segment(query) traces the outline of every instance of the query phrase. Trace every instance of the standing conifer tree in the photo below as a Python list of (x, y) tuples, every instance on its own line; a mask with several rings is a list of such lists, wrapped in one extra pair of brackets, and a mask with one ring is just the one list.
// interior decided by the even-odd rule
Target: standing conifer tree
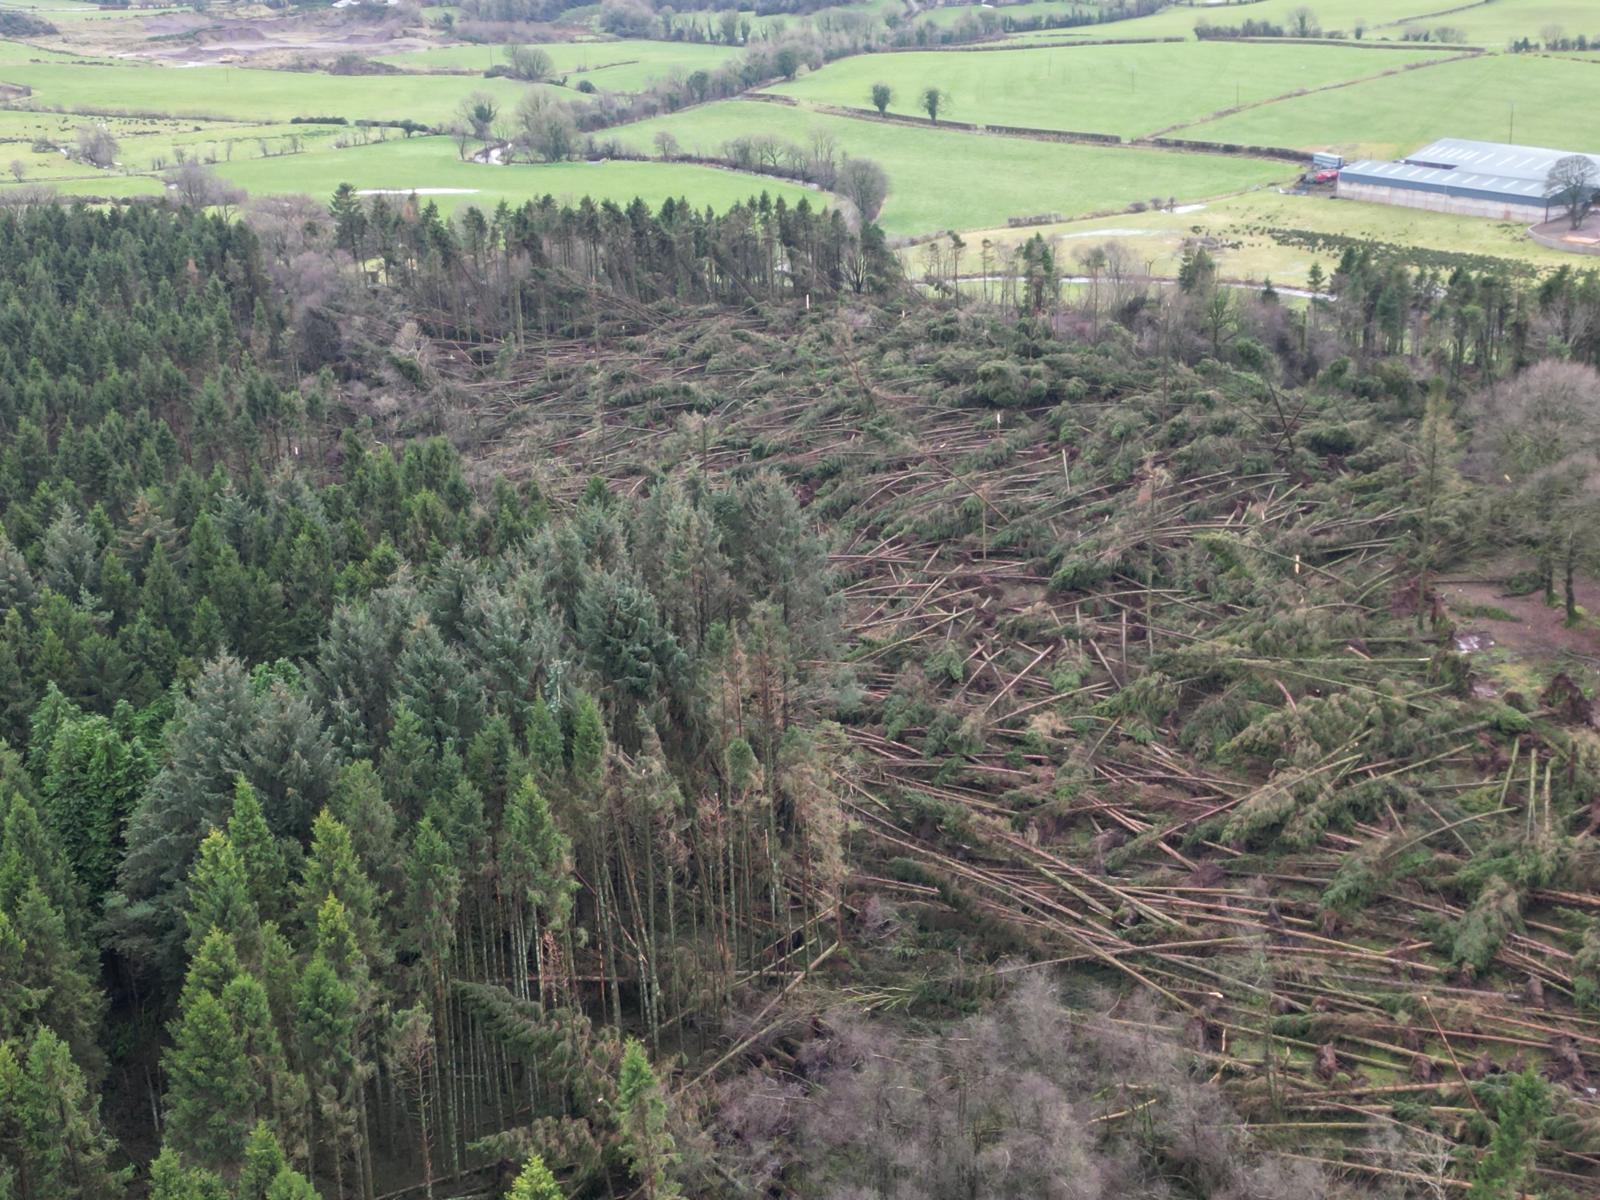
[(213, 1170), (231, 1170), (241, 1165), (247, 1133), (254, 1125), (266, 1094), (221, 998), (209, 991), (201, 991), (188, 998), (173, 1030), (173, 1043), (162, 1059), (169, 1082), (165, 1133), (167, 1145), (198, 1164)]
[(245, 1146), (244, 1161), (235, 1189), (238, 1200), (264, 1200), (273, 1181), (288, 1164), (277, 1138), (266, 1121), (259, 1121), (251, 1132)]
[(177, 1150), (167, 1145), (152, 1163), (150, 1175), (150, 1200), (231, 1200), (229, 1191), (217, 1174), (204, 1169), (185, 1166)]
[(508, 1200), (562, 1200), (562, 1194), (554, 1177), (540, 1156), (535, 1154), (529, 1158), (513, 1184)]
[(282, 847), (267, 825), (256, 790), (241, 775), (236, 782), (233, 808), (227, 825), (227, 837), (237, 856), (252, 900), (261, 920), (280, 920), (285, 913), (288, 894), (288, 874)]
[(38, 1026), (25, 1050), (13, 1042), (0, 1042), (0, 1180), (11, 1174), (17, 1200), (112, 1200), (122, 1194), (127, 1176), (110, 1166), (116, 1143), (101, 1127), (97, 1105), (67, 1045), (46, 1026)]
[(540, 927), (556, 932), (564, 928), (571, 913), (575, 884), (571, 877), (571, 843), (553, 819), (543, 794), (531, 774), (523, 779), (506, 806), (500, 840), (500, 881), (509, 909), (516, 972), (515, 991), (524, 999), (530, 998), (528, 986), (530, 947), (538, 980), (539, 999), (544, 1002), (550, 981), (546, 978)]
[(455, 941), (456, 919), (460, 904), (461, 880), (449, 847), (430, 816), (425, 816), (419, 824), (407, 866), (407, 920), (412, 941), (418, 952), (424, 987), (432, 1006), (432, 1026), (440, 1042), (439, 1053), (431, 1058), (432, 1108), (437, 1115), (441, 1141), (452, 1162), (456, 1153), (455, 1118), (446, 1066), (451, 1061), (450, 1022), (448, 1003), (448, 968)]
[(313, 823), (311, 845), (296, 892), (298, 920), (309, 932), (317, 929), (321, 910), (331, 896), (337, 901), (362, 953), (370, 964), (380, 965), (388, 961), (389, 941), (384, 935), (378, 915), (382, 902), (381, 894), (368, 877), (356, 852), (350, 829), (325, 809)]
[(667, 1128), (667, 1102), (645, 1050), (637, 1040), (630, 1038), (626, 1044), (620, 1067), (616, 1108), (618, 1126), (624, 1151), (640, 1187), (640, 1194), (648, 1200), (669, 1200), (681, 1195), (670, 1177), (675, 1158), (673, 1138)]
[(199, 854), (189, 880), (185, 920), (189, 931), (188, 948), (192, 955), (214, 928), (226, 932), (246, 961), (255, 961), (259, 941), (260, 923), (242, 861), (227, 835), (220, 830), (213, 830), (201, 843)]

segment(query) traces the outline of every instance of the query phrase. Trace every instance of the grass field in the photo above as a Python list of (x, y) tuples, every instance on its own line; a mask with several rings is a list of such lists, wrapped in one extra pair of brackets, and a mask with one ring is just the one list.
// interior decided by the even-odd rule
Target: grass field
[(7, 0), (1, 7), (24, 11), (64, 28), (90, 22), (112, 22), (138, 20), (163, 13), (189, 11), (188, 6), (177, 6), (118, 10), (102, 8), (92, 0)]
[(29, 63), (34, 61), (55, 62), (73, 62), (79, 57), (69, 52), (50, 49), (13, 41), (0, 40), (0, 66)]
[[(985, 238), (998, 247), (1012, 246), (1038, 233), (1056, 244), (1063, 272), (1071, 272), (1076, 251), (1108, 241), (1122, 241), (1156, 277), (1175, 277), (1187, 240), (1204, 237), (1225, 279), (1258, 282), (1267, 279), (1284, 286), (1305, 286), (1312, 263), (1319, 263), (1325, 274), (1333, 269), (1338, 254), (1320, 253), (1278, 242), (1266, 234), (1267, 228), (1295, 229), (1433, 249), (1527, 261), (1545, 269), (1573, 263), (1572, 255), (1542, 248), (1527, 238), (1524, 225), (1331, 199), (1325, 195), (1299, 196), (1267, 190), (1221, 200), (1189, 213), (1144, 213), (1024, 229), (1003, 228), (966, 235), (969, 243)], [(920, 272), (921, 266), (915, 249), (906, 251), (908, 266)]]
[[(119, 199), (160, 195), (165, 190), (161, 180), (145, 175), (127, 176), (103, 173), (93, 176), (85, 176), (49, 181), (47, 185), (64, 196)], [(0, 188), (0, 197), (18, 186), (8, 178), (6, 184)]]
[[(360, 189), (398, 193), (437, 191), (424, 197), (448, 212), (470, 204), (490, 211), (503, 200), (513, 205), (552, 194), (560, 201), (575, 201), (585, 196), (624, 203), (641, 196), (654, 206), (669, 198), (685, 198), (696, 206), (720, 210), (764, 192), (794, 204), (805, 198), (814, 206), (833, 204), (832, 196), (774, 179), (698, 165), (624, 161), (546, 165), (491, 166), (461, 161), (450, 138), (398, 139), (342, 150), (324, 147), (296, 155), (266, 158), (239, 158), (214, 164), (217, 174), (253, 195), (306, 194), (325, 201), (341, 183), (348, 182)], [(47, 169), (31, 172), (25, 183), (46, 183), (67, 195), (120, 196), (160, 194), (163, 182), (153, 175), (97, 171), (62, 162), (52, 175)], [(17, 186), (7, 174), (0, 195)]]
[(1084, 3), (1080, 0), (1027, 0), (1027, 2), (999, 6), (971, 5), (954, 5), (928, 9), (917, 17), (917, 21), (945, 27), (953, 26), (970, 17), (982, 18), (985, 13), (992, 14), (994, 18), (1010, 17), (1016, 20), (1028, 20), (1054, 16), (1066, 16), (1092, 9), (1096, 5)]
[(275, 124), (256, 125), (230, 122), (198, 122), (167, 118), (87, 118), (70, 115), (0, 110), (0, 168), (10, 174), (10, 163), (21, 163), (30, 180), (51, 181), (77, 177), (102, 178), (114, 173), (70, 160), (56, 150), (34, 150), (40, 141), (72, 146), (77, 128), (87, 124), (104, 125), (118, 141), (118, 160), (123, 171), (150, 171), (173, 165), (180, 154), (206, 163), (281, 155), (295, 143), (302, 147), (327, 147), (337, 140), (354, 136), (356, 132), (342, 127)]
[(889, 233), (900, 234), (1001, 225), (1010, 217), (1045, 212), (1082, 215), (1119, 209), (1154, 196), (1196, 199), (1258, 186), (1294, 173), (1289, 165), (1258, 160), (1075, 145), (907, 126), (903, 124), (823, 115), (768, 103), (730, 100), (611, 131), (622, 143), (649, 153), (656, 130), (671, 130), (685, 152), (716, 153), (725, 141), (744, 134), (767, 133), (803, 143), (815, 132), (832, 135), (845, 153), (877, 160), (889, 176), (890, 194), (879, 221)]
[(1584, 105), (1573, 103), (1576, 97), (1600, 95), (1600, 66), (1576, 60), (1523, 55), (1487, 55), (1431, 67), (1314, 96), (1288, 100), (1184, 129), (1180, 136), (1263, 145), (1339, 150), (1349, 156), (1393, 157), (1445, 136), (1580, 149), (1594, 145), (1594, 126)]
[[(1074, 38), (1191, 36), (1197, 22), (1235, 26), (1247, 20), (1268, 21), (1287, 27), (1296, 8), (1310, 7), (1324, 33), (1340, 33), (1353, 38), (1358, 26), (1364, 26), (1363, 41), (1403, 41), (1408, 28), (1430, 30), (1447, 25), (1463, 31), (1469, 44), (1497, 49), (1524, 35), (1537, 40), (1546, 25), (1559, 25), (1568, 35), (1600, 33), (1600, 8), (1590, 0), (1487, 0), (1473, 5), (1467, 0), (1259, 0), (1231, 3), (1225, 1), (1206, 4), (1178, 4), (1146, 17), (1104, 25), (1014, 35), (1021, 41)], [(964, 9), (934, 11), (962, 13)]]
[[(567, 74), (569, 87), (586, 78), (603, 89), (626, 92), (643, 90), (653, 80), (664, 79), (675, 71), (713, 70), (743, 52), (737, 47), (716, 46), (693, 43), (626, 40), (544, 44), (541, 48), (549, 54), (558, 74)], [(414, 70), (467, 70), (481, 72), (505, 62), (505, 47), (484, 45), (456, 45), (382, 56), (377, 60)]]
[[(1472, 43), (1498, 48), (1523, 37), (1538, 41), (1545, 26), (1558, 26), (1569, 36), (1583, 34), (1593, 40), (1600, 32), (1600, 7), (1591, 0), (1493, 0), (1487, 3), (1439, 17), (1419, 19), (1411, 23), (1424, 29), (1445, 23), (1461, 29)], [(1400, 36), (1402, 27), (1378, 31), (1387, 36)]]
[[(17, 106), (85, 112), (148, 113), (282, 123), (296, 116), (343, 116), (352, 119), (441, 121), (449, 117), (462, 99), (474, 91), (487, 91), (507, 107), (516, 103), (530, 85), (502, 79), (489, 80), (464, 76), (416, 76), (399, 83), (383, 76), (348, 76), (228, 67), (176, 68), (136, 65), (64, 62), (0, 65), (0, 80), (33, 88), (34, 95)], [(569, 99), (572, 93), (550, 89)]]
[(1341, 0), (1249, 0), (1245, 3), (1177, 4), (1146, 17), (1069, 30), (1041, 31), (1032, 36), (1073, 36), (1083, 38), (1129, 37), (1192, 37), (1195, 25), (1204, 21), (1216, 25), (1239, 25), (1246, 20), (1267, 21), (1287, 26), (1292, 12), (1302, 6), (1311, 8), (1324, 32), (1341, 31), (1352, 35), (1357, 22), (1367, 25), (1366, 37), (1382, 37), (1384, 31), (1377, 28), (1381, 23), (1452, 6), (1450, 0)]
[(289, 159), (255, 159), (217, 165), (218, 174), (253, 194), (304, 193), (320, 199), (331, 195), (343, 181), (360, 189), (406, 192), (416, 189), (458, 189), (457, 193), (429, 196), (445, 211), (468, 204), (489, 210), (503, 200), (514, 205), (549, 194), (562, 201), (587, 196), (624, 203), (638, 196), (655, 205), (668, 198), (687, 198), (697, 207), (721, 210), (764, 191), (793, 203), (805, 198), (815, 205), (831, 205), (832, 197), (781, 181), (697, 165), (627, 162), (494, 166), (460, 161), (450, 138), (416, 138), (345, 150), (308, 153)]
[[(1364, 27), (1363, 39), (1379, 40), (1403, 38), (1402, 23), (1411, 20), (1425, 29), (1448, 24), (1471, 31), (1473, 10), (1430, 16), (1470, 0), (1302, 0), (1245, 0), (1239, 4), (1221, 0), (1211, 3), (1179, 3), (1147, 17), (1105, 25), (1055, 31), (1059, 35), (1086, 37), (1149, 37), (1192, 36), (1195, 25), (1203, 21), (1216, 25), (1241, 25), (1245, 20), (1266, 21), (1289, 27), (1294, 11), (1304, 6), (1312, 10), (1323, 33), (1342, 33), (1353, 38), (1358, 25)], [(1585, 9), (1593, 9), (1588, 0), (1490, 0), (1481, 10), (1546, 8), (1560, 11), (1575, 22)], [(1520, 25), (1524, 16), (1519, 13), (1510, 19)]]
[(966, 122), (1112, 133), (1127, 137), (1144, 136), (1183, 121), (1302, 90), (1401, 69), (1407, 64), (1441, 57), (1441, 50), (1376, 52), (1333, 46), (1203, 43), (1036, 48), (984, 53), (891, 53), (846, 58), (771, 91), (808, 100), (869, 108), (872, 84), (887, 82), (895, 92), (891, 112), (921, 116), (918, 97), (928, 85), (950, 91), (954, 98), (946, 116)]

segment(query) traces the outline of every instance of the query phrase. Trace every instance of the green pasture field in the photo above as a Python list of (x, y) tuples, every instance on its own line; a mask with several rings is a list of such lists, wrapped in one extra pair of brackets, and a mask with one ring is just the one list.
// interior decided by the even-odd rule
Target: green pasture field
[(26, 12), (48, 20), (50, 16), (64, 16), (79, 13), (92, 13), (100, 10), (94, 0), (6, 0), (0, 7)]
[[(969, 5), (947, 6), (930, 9), (916, 18), (916, 22), (948, 27), (958, 24), (968, 17), (983, 19), (983, 13), (992, 14), (996, 21), (1008, 17), (1018, 20), (1029, 20), (1050, 16), (1068, 16), (1074, 13), (1092, 11), (1097, 5), (1076, 0), (1027, 0), (1027, 2), (1000, 6)], [(1100, 26), (1101, 29), (1114, 29), (1115, 25)], [(1079, 27), (1090, 30), (1096, 26)]]
[(29, 63), (34, 61), (53, 62), (72, 62), (79, 56), (67, 51), (50, 49), (13, 41), (0, 40), (0, 66)]
[(5, 0), (0, 8), (21, 11), (58, 25), (79, 20), (102, 16), (124, 16), (134, 11), (139, 15), (153, 15), (157, 10), (103, 10), (92, 0)]
[[(741, 54), (742, 48), (695, 43), (636, 40), (548, 43), (539, 47), (549, 54), (558, 74), (566, 74), (569, 88), (585, 78), (601, 88), (623, 92), (642, 91), (651, 81), (663, 79), (675, 71), (713, 70)], [(376, 60), (413, 70), (468, 70), (480, 73), (506, 61), (506, 47), (495, 45), (455, 45), (381, 56)]]
[[(1390, 23), (1456, 5), (1445, 0), (1337, 0), (1250, 0), (1244, 3), (1178, 4), (1146, 17), (1055, 32), (1083, 37), (1191, 37), (1198, 22), (1228, 26), (1242, 24), (1245, 20), (1266, 21), (1286, 26), (1291, 22), (1290, 14), (1302, 6), (1312, 9), (1324, 33), (1342, 32), (1353, 38), (1356, 24), (1365, 24), (1364, 39), (1400, 38), (1400, 34)], [(1432, 24), (1462, 24), (1455, 15), (1435, 19)], [(1508, 0), (1494, 0), (1495, 6)]]
[(103, 26), (134, 24), (163, 14), (193, 12), (190, 5), (177, 5), (147, 8), (103, 9), (95, 3), (82, 3), (75, 0), (44, 0), (40, 3), (19, 3), (15, 0), (6, 0), (5, 7), (27, 11), (57, 26), (66, 37)]
[(1588, 107), (1574, 102), (1577, 97), (1600, 95), (1600, 66), (1572, 59), (1527, 55), (1486, 55), (1438, 65), (1313, 96), (1296, 98), (1186, 128), (1176, 136), (1259, 145), (1338, 150), (1348, 156), (1396, 157), (1445, 136), (1581, 149), (1596, 141)]
[[(1593, 40), (1600, 36), (1600, 7), (1591, 0), (1492, 0), (1492, 2), (1437, 17), (1416, 19), (1409, 23), (1428, 30), (1438, 25), (1449, 25), (1464, 31), (1469, 43), (1498, 48), (1525, 37), (1538, 42), (1545, 26), (1558, 26), (1568, 36), (1584, 35)], [(1405, 25), (1380, 31), (1386, 36), (1401, 36)]]
[[(1063, 274), (1077, 273), (1074, 256), (1081, 250), (1115, 240), (1127, 246), (1137, 262), (1159, 277), (1175, 277), (1187, 242), (1203, 237), (1224, 278), (1305, 287), (1312, 263), (1319, 263), (1326, 276), (1336, 266), (1337, 252), (1318, 252), (1282, 243), (1265, 234), (1267, 229), (1295, 229), (1430, 249), (1527, 261), (1542, 269), (1583, 263), (1572, 255), (1540, 247), (1527, 237), (1525, 225), (1333, 199), (1324, 194), (1299, 196), (1268, 189), (1209, 203), (1198, 211), (1128, 215), (1022, 229), (1000, 228), (963, 235), (973, 248), (986, 239), (996, 248), (1011, 247), (1038, 233), (1054, 244)], [(913, 274), (923, 270), (916, 247), (901, 252)]]
[[(104, 173), (91, 176), (83, 176), (57, 180), (28, 180), (24, 186), (32, 186), (36, 183), (44, 184), (64, 196), (79, 196), (89, 198), (107, 197), (117, 199), (161, 195), (165, 189), (161, 180), (149, 175), (122, 175)], [(7, 175), (5, 186), (0, 187), (0, 200), (17, 185)]]
[(449, 117), (463, 98), (476, 91), (486, 91), (509, 109), (530, 85), (508, 80), (442, 75), (407, 78), (401, 87), (385, 76), (348, 76), (228, 67), (179, 68), (125, 64), (105, 65), (66, 62), (0, 65), (0, 81), (30, 86), (35, 94), (12, 107), (107, 113), (147, 113), (281, 123), (297, 116), (343, 116), (350, 119), (441, 121)]
[[(749, 18), (753, 29), (759, 33), (768, 35), (781, 31), (798, 31), (811, 27), (815, 21), (827, 22), (832, 17), (849, 14), (855, 16), (882, 17), (894, 12), (904, 12), (904, 7), (899, 0), (864, 0), (863, 3), (832, 6), (814, 11), (808, 14), (776, 13), (764, 15), (747, 12), (740, 14)], [(569, 17), (575, 11), (583, 10), (568, 10)], [(718, 14), (710, 13), (713, 20)], [(596, 8), (594, 12), (597, 16), (600, 10)]]
[(575, 200), (584, 196), (625, 203), (638, 196), (655, 206), (669, 198), (685, 198), (696, 207), (720, 210), (764, 192), (794, 204), (805, 198), (814, 206), (832, 206), (832, 196), (774, 179), (690, 164), (625, 161), (497, 166), (459, 160), (452, 139), (435, 137), (398, 140), (347, 150), (313, 152), (287, 158), (238, 160), (215, 166), (219, 175), (254, 195), (301, 193), (320, 199), (329, 196), (346, 181), (359, 189), (392, 191), (403, 194), (422, 189), (454, 189), (449, 192), (424, 197), (448, 211), (468, 204), (490, 211), (503, 200), (513, 205), (548, 195)]
[[(223, 122), (198, 122), (167, 118), (90, 118), (63, 114), (0, 110), (0, 169), (10, 176), (12, 163), (21, 163), (30, 181), (53, 181), (72, 177), (103, 178), (121, 173), (158, 170), (176, 165), (179, 155), (209, 164), (271, 155), (278, 158), (295, 143), (308, 148), (331, 146), (337, 140), (360, 136), (359, 132), (345, 127), (275, 124), (263, 125)], [(78, 127), (103, 124), (118, 141), (119, 173), (72, 161), (55, 150), (33, 150), (34, 144), (42, 139), (60, 145), (73, 145)]]
[[(1203, 20), (1216, 25), (1239, 25), (1248, 19), (1288, 26), (1293, 12), (1303, 6), (1312, 9), (1324, 34), (1341, 33), (1354, 39), (1357, 24), (1364, 24), (1363, 41), (1402, 41), (1408, 27), (1429, 30), (1446, 25), (1464, 31), (1468, 44), (1497, 49), (1522, 36), (1537, 39), (1545, 25), (1560, 25), (1568, 35), (1600, 33), (1600, 9), (1590, 0), (1489, 0), (1451, 13), (1439, 10), (1457, 8), (1463, 0), (1452, 3), (1442, 0), (1359, 0), (1249, 0), (1245, 3), (1179, 4), (1146, 17), (1102, 25), (1015, 35), (1016, 40), (1030, 41), (1051, 38), (1161, 37), (1192, 36), (1195, 25)], [(933, 11), (963, 13), (965, 9)]]
[(1111, 133), (1133, 139), (1234, 107), (1325, 85), (1401, 70), (1408, 64), (1442, 58), (1442, 50), (1377, 52), (1331, 45), (1266, 45), (1212, 42), (1199, 44), (1106, 45), (967, 52), (888, 53), (849, 57), (769, 90), (805, 100), (869, 108), (872, 84), (885, 82), (894, 90), (890, 112), (922, 116), (918, 97), (933, 85), (952, 93), (952, 102), (942, 116), (965, 122)]
[(804, 143), (815, 133), (833, 135), (843, 153), (876, 160), (889, 175), (890, 193), (879, 222), (891, 235), (1003, 225), (1009, 217), (1050, 212), (1081, 215), (1114, 210), (1157, 196), (1198, 199), (1256, 187), (1294, 174), (1292, 165), (1280, 162), (1030, 140), (827, 115), (770, 103), (734, 100), (700, 107), (606, 132), (623, 144), (645, 153), (654, 153), (653, 137), (660, 129), (673, 133), (684, 152), (715, 155), (726, 141), (742, 135), (769, 134)]

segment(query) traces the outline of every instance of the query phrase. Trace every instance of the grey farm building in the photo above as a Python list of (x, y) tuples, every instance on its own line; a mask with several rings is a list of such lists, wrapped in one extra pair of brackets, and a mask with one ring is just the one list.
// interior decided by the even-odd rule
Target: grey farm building
[[(1541, 223), (1557, 215), (1561, 207), (1546, 183), (1552, 165), (1576, 152), (1448, 138), (1434, 142), (1399, 161), (1361, 160), (1342, 167), (1337, 180), (1337, 194), (1345, 198), (1425, 209), (1438, 212)], [(1590, 156), (1599, 168), (1600, 158)]]

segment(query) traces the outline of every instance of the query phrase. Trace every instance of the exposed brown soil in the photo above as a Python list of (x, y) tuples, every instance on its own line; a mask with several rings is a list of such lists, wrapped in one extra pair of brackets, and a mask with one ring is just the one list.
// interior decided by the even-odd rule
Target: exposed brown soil
[(1591, 212), (1577, 229), (1573, 229), (1568, 218), (1563, 215), (1554, 220), (1535, 226), (1532, 231), (1536, 238), (1548, 245), (1578, 253), (1600, 255), (1600, 214)]
[[(1437, 588), (1458, 624), (1457, 642), (1476, 636), (1522, 658), (1553, 658), (1569, 655), (1600, 662), (1600, 627), (1586, 619), (1573, 626), (1566, 625), (1562, 605), (1546, 605), (1542, 591), (1520, 596), (1507, 595), (1503, 580), (1483, 576), (1457, 582), (1441, 581)], [(1600, 583), (1580, 580), (1576, 588), (1579, 605), (1588, 613), (1600, 613)], [(1498, 609), (1510, 615), (1511, 620), (1490, 619), (1477, 614), (1479, 609)]]
[[(282, 65), (295, 58), (310, 55), (335, 55), (348, 52), (387, 54), (423, 49), (436, 44), (424, 30), (398, 15), (382, 20), (355, 20), (337, 11), (246, 19), (217, 19), (198, 14), (163, 14), (144, 21), (94, 29), (98, 49), (121, 57), (143, 59), (167, 64), (186, 63), (248, 62), (263, 66)], [(66, 40), (77, 50), (87, 49), (70, 36)]]

